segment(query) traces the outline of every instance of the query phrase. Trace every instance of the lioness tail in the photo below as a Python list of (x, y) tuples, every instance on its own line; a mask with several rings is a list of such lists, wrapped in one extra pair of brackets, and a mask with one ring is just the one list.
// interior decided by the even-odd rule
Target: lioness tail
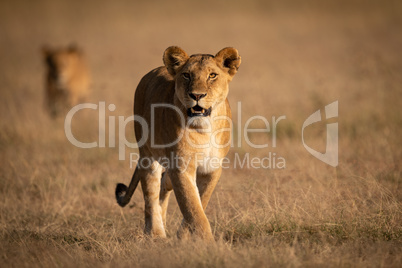
[(137, 170), (133, 174), (129, 187), (121, 183), (118, 183), (116, 187), (115, 194), (117, 202), (121, 207), (123, 207), (129, 203), (134, 192), (138, 184), (140, 179), (139, 176), (136, 176)]

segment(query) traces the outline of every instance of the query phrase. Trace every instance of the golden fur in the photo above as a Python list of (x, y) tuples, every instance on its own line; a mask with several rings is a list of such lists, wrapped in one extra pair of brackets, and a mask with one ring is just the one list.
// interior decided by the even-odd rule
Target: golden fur
[(89, 87), (90, 79), (88, 69), (83, 52), (77, 46), (72, 45), (65, 48), (56, 48), (44, 47), (42, 50), (46, 66), (45, 93), (46, 106), (52, 116), (56, 116), (65, 110), (70, 108), (86, 98), (89, 92)]
[[(221, 161), (226, 155), (230, 147), (231, 129), (231, 112), (227, 97), (229, 89), (228, 85), (239, 68), (241, 60), (237, 50), (233, 48), (224, 48), (214, 56), (206, 54), (200, 54), (189, 56), (179, 47), (168, 47), (164, 53), (163, 58), (165, 66), (154, 69), (142, 78), (136, 90), (134, 104), (134, 114), (137, 118), (141, 118), (145, 121), (135, 120), (135, 133), (139, 145), (140, 159), (128, 188), (123, 184), (118, 184), (116, 188), (116, 197), (119, 204), (124, 207), (129, 201), (139, 181), (141, 181), (145, 203), (145, 233), (154, 236), (165, 237), (166, 213), (169, 196), (173, 189), (184, 219), (178, 234), (182, 237), (190, 233), (194, 233), (207, 240), (213, 239), (209, 222), (204, 211), (222, 171)], [(154, 108), (154, 114), (151, 108), (155, 105), (165, 104), (171, 106)], [(170, 159), (168, 167), (164, 166), (161, 159)], [(147, 166), (140, 164), (142, 159), (150, 160), (144, 162), (151, 164)]]

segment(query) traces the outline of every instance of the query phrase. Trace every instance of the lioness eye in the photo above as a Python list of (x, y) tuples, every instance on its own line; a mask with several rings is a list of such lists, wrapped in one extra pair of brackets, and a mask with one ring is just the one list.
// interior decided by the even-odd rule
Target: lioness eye
[(211, 73), (210, 75), (209, 73), (209, 78), (213, 79), (214, 78), (218, 75), (215, 73)]
[(186, 79), (190, 79), (190, 74), (188, 73), (183, 73), (182, 76)]

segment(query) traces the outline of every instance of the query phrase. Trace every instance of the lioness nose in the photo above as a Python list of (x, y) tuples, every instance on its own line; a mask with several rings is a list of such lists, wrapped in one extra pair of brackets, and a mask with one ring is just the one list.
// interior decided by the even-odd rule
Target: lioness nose
[(189, 96), (193, 99), (197, 101), (198, 101), (206, 96), (206, 94), (196, 94), (190, 93)]

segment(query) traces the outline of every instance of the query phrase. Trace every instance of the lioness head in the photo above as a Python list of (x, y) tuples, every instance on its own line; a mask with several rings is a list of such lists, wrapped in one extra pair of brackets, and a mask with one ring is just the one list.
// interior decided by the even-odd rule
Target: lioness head
[(164, 63), (169, 73), (174, 77), (175, 83), (175, 94), (187, 111), (187, 116), (191, 118), (198, 117), (209, 117), (214, 110), (218, 105), (226, 100), (229, 89), (228, 85), (237, 71), (241, 62), (241, 58), (235, 48), (225, 48), (218, 52), (215, 56), (207, 54), (197, 54), (189, 56), (180, 47), (172, 46), (165, 50), (163, 58)]
[(47, 68), (49, 77), (54, 79), (60, 86), (64, 86), (63, 84), (67, 79), (67, 78), (72, 76), (72, 74), (75, 70), (78, 61), (80, 61), (82, 56), (81, 50), (73, 44), (66, 48), (51, 48), (47, 46), (43, 46), (42, 50)]
[(79, 102), (84, 100), (88, 94), (89, 90), (90, 77), (83, 51), (75, 45), (73, 44), (67, 47), (54, 48), (47, 46), (41, 47), (46, 69), (45, 82), (45, 98), (47, 107), (52, 116), (56, 116), (75, 105)]

